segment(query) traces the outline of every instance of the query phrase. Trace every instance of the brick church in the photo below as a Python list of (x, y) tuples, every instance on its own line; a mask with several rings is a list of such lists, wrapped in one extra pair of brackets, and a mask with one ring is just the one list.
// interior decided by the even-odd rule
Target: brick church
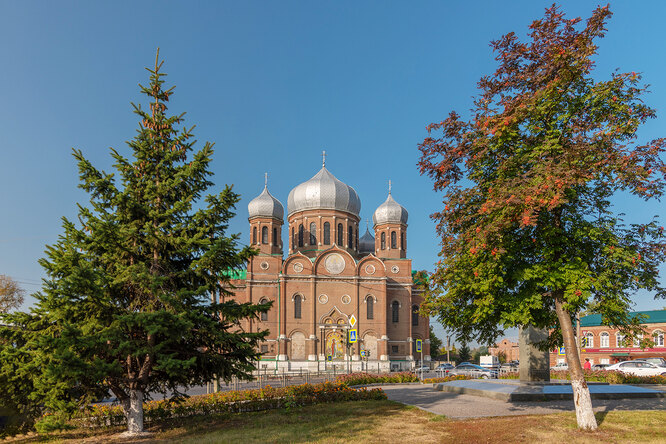
[[(416, 340), (421, 339), (423, 360), (429, 362), (429, 319), (418, 314), (423, 294), (413, 285), (411, 261), (407, 256), (407, 210), (396, 202), (389, 191), (387, 199), (377, 207), (373, 215), (373, 233), (368, 230), (360, 237), (360, 198), (352, 187), (340, 181), (323, 164), (320, 171), (311, 178), (292, 189), (287, 200), (288, 242), (284, 243), (281, 235), (284, 222), (284, 209), (280, 201), (270, 194), (267, 187), (248, 205), (251, 245), (261, 252), (249, 261), (247, 270), (232, 279), (234, 298), (240, 302), (273, 302), (272, 309), (258, 320), (249, 321), (243, 326), (247, 331), (270, 330), (270, 335), (261, 345), (262, 361), (259, 367), (285, 370), (338, 368), (394, 370), (411, 368), (422, 355), (416, 349)], [(357, 330), (358, 343), (348, 344), (349, 329)]]

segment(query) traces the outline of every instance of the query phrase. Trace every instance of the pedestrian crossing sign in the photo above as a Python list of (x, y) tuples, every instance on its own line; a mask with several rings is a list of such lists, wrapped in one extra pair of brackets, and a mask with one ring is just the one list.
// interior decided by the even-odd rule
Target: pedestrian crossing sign
[(356, 343), (357, 341), (357, 329), (350, 329), (349, 332), (349, 343)]
[(417, 339), (416, 342), (416, 351), (418, 352), (422, 352), (422, 341), (421, 339)]

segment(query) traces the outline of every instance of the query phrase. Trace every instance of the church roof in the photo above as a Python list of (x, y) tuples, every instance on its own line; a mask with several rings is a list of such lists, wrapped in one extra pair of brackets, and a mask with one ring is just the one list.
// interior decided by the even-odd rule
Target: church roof
[(307, 181), (300, 184), (290, 191), (288, 198), (288, 214), (290, 215), (299, 211), (311, 209), (331, 209), (344, 211), (358, 216), (361, 208), (361, 202), (356, 192), (351, 186), (347, 185), (339, 180), (323, 166), (317, 174)]
[(258, 217), (265, 217), (276, 218), (282, 220), (284, 216), (284, 210), (282, 205), (279, 200), (272, 196), (265, 185), (265, 186), (261, 194), (251, 201), (248, 205), (249, 218)]
[(408, 218), (408, 214), (407, 210), (395, 201), (390, 192), (385, 202), (380, 205), (373, 214), (373, 222), (375, 226), (388, 223), (407, 224)]

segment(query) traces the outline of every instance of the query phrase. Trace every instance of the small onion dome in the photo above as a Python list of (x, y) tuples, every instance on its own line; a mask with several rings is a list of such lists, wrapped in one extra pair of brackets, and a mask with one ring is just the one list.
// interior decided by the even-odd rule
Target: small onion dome
[(248, 205), (249, 218), (262, 217), (274, 218), (282, 220), (284, 215), (284, 210), (282, 204), (274, 197), (270, 194), (266, 185), (261, 194), (251, 201)]
[(368, 228), (366, 226), (366, 231), (364, 235), (359, 239), (359, 253), (364, 254), (369, 254), (375, 252), (375, 239), (371, 233), (370, 233)]
[(374, 226), (391, 223), (400, 224), (407, 224), (408, 216), (408, 211), (394, 200), (390, 192), (385, 202), (380, 205), (375, 211), (373, 215), (373, 222)]
[(360, 200), (355, 190), (339, 180), (334, 176), (323, 166), (317, 174), (307, 181), (300, 184), (291, 190), (288, 197), (288, 215), (304, 210), (315, 209), (328, 209), (344, 211), (358, 216), (361, 206)]

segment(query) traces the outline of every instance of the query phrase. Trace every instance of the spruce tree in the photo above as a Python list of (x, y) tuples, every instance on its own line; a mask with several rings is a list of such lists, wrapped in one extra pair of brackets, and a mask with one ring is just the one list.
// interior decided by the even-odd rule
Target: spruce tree
[[(29, 357), (30, 367), (41, 371), (32, 381), (32, 400), (54, 411), (70, 411), (111, 392), (125, 408), (129, 433), (143, 432), (143, 401), (147, 393), (173, 393), (179, 396), (185, 388), (219, 378), (229, 381), (232, 376), (248, 378), (258, 357), (257, 345), (267, 332), (244, 332), (239, 322), (268, 309), (268, 305), (239, 304), (231, 300), (218, 304), (230, 271), (241, 268), (255, 252), (248, 247), (238, 249), (238, 235), (225, 234), (239, 198), (228, 185), (221, 193), (204, 195), (211, 186), (209, 165), (214, 151), (210, 142), (195, 152), (192, 129), (183, 128), (183, 115), (167, 115), (167, 104), (175, 88), (166, 89), (158, 53), (148, 86), (139, 86), (149, 102), (148, 109), (132, 104), (140, 122), (136, 137), (130, 141), (131, 159), (112, 149), (117, 175), (98, 170), (77, 149), (73, 152), (78, 164), (81, 188), (90, 194), (90, 206), (79, 206), (78, 223), (63, 218), (64, 232), (55, 245), (47, 246), (46, 257), (40, 261), (48, 276), (31, 314), (19, 313), (6, 319), (18, 328), (2, 332), (7, 337), (20, 334), (24, 340), (11, 342)], [(5, 341), (4, 352), (16, 354)]]

